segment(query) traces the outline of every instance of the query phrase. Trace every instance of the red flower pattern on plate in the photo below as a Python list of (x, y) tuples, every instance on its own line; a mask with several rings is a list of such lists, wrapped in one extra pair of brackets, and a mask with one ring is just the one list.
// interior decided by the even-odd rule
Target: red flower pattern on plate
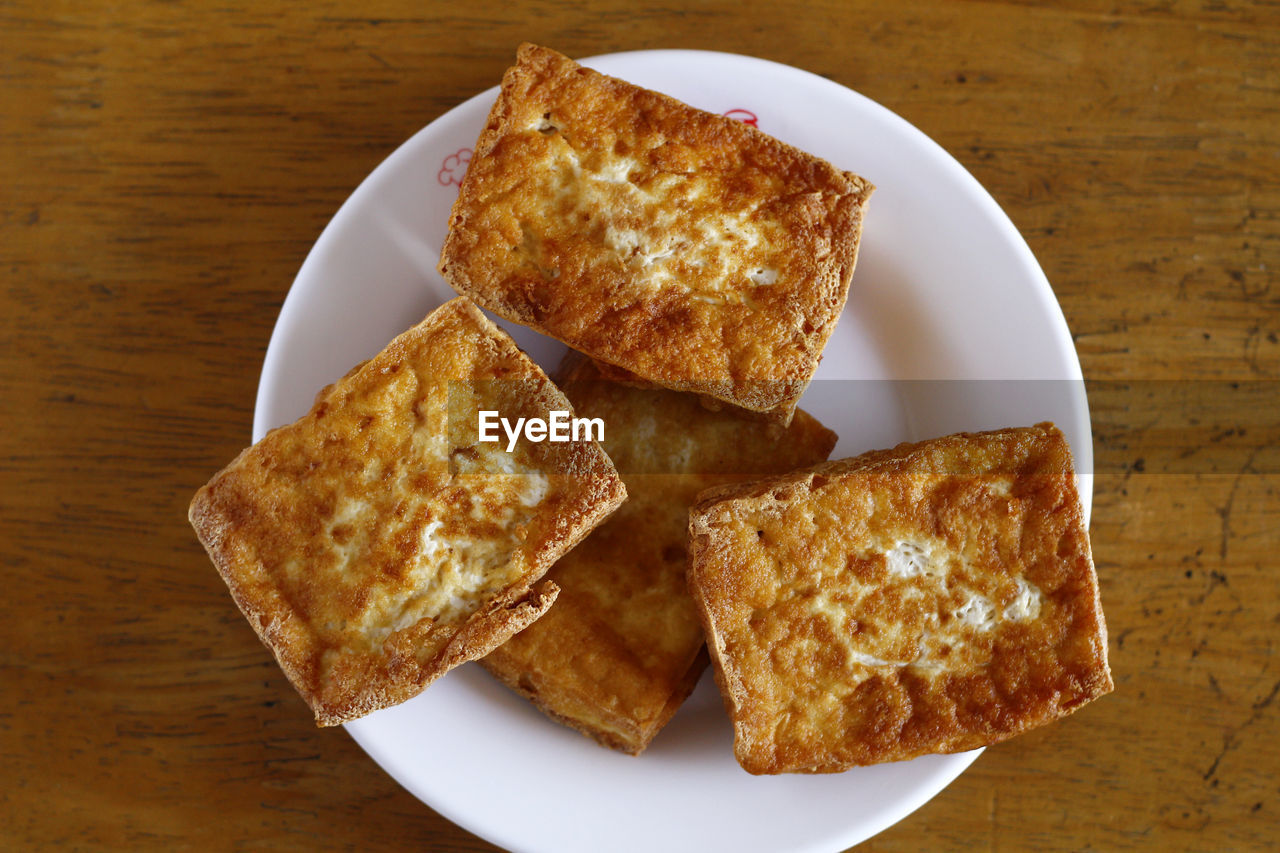
[(723, 113), (724, 116), (741, 121), (754, 127), (759, 127), (758, 122), (758, 116), (752, 111), (742, 108), (733, 108)]
[(445, 157), (437, 176), (439, 184), (443, 186), (448, 186), (452, 184), (460, 186), (473, 153), (471, 148), (463, 148)]

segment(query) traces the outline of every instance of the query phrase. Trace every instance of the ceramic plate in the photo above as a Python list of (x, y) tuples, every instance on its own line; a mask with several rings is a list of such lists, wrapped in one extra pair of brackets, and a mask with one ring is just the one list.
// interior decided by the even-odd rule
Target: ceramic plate
[[(1081, 471), (1091, 470), (1089, 419), (1079, 365), (1060, 307), (1030, 250), (997, 204), (953, 158), (903, 119), (848, 89), (806, 72), (753, 58), (699, 51), (646, 51), (596, 57), (585, 64), (717, 113), (731, 115), (876, 183), (848, 304), (802, 405), (840, 433), (834, 458), (949, 432), (1057, 421), (1071, 441)], [(470, 663), (451, 672), (416, 699), (349, 724), (346, 729), (387, 772), (439, 813), (496, 844), (517, 851), (838, 851), (878, 833), (929, 800), (968, 766), (978, 753), (938, 756), (824, 776), (751, 777), (733, 760), (731, 728), (709, 674), (643, 757), (615, 753), (548, 719)], [(305, 261), (283, 307), (266, 356), (257, 402), (253, 439), (306, 413), (314, 394), (453, 295), (435, 270), (449, 211), (496, 89), (478, 95), (431, 123), (386, 159), (342, 206)], [(520, 327), (502, 323), (545, 369), (555, 368), (564, 347)], [(1081, 486), (1087, 509), (1091, 490), (1087, 476)]]

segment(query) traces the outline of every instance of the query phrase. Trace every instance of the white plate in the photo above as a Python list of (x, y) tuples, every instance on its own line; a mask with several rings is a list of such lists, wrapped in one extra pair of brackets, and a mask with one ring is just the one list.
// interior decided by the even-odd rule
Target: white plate
[[(1062, 313), (1033, 255), (1003, 212), (964, 167), (907, 122), (866, 98), (807, 72), (753, 58), (699, 51), (645, 51), (597, 57), (586, 64), (709, 110), (755, 120), (763, 130), (868, 178), (879, 187), (871, 202), (849, 302), (817, 375), (816, 381), (802, 403), (841, 435), (836, 457), (963, 429), (983, 429), (1053, 420), (1065, 429), (1083, 472), (1092, 470), (1089, 421), (1080, 368)], [(641, 758), (614, 753), (549, 720), (470, 663), (450, 673), (416, 699), (347, 725), (348, 731), (383, 768), (436, 811), (497, 845), (526, 851), (840, 850), (881, 831), (923, 804), (963, 771), (979, 753), (933, 757), (824, 776), (750, 777), (733, 760), (731, 729), (709, 676)], [(257, 403), (254, 438), (305, 413), (314, 394), (453, 294), (435, 271), (449, 211), (469, 153), (497, 90), (490, 90), (455, 108), (412, 137), (374, 171), (342, 207), (314, 246), (286, 299), (266, 356)], [(544, 368), (554, 367), (564, 347), (517, 326), (503, 324)], [(1081, 482), (1087, 511), (1092, 483)]]

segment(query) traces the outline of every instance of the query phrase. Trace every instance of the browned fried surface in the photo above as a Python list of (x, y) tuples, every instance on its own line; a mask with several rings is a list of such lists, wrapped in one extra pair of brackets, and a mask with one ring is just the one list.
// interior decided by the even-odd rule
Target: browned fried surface
[(476, 408), (497, 408), (510, 417), (539, 415), (570, 406), (540, 370), (467, 299), (449, 302), (319, 395), (311, 412), (293, 424), (273, 431), (241, 455), (197, 493), (190, 507), (190, 520), (238, 604), (322, 724), (336, 724), (409, 698), (456, 663), (481, 656), (544, 612), (556, 596), (550, 582), (531, 589), (550, 564), (618, 505), (625, 493), (615, 470), (596, 443), (522, 444), (510, 456), (492, 444), (475, 443)]
[(505, 317), (532, 326), (599, 360), (665, 386), (706, 394), (787, 421), (811, 375), (845, 302), (871, 184), (734, 120), (700, 111), (660, 94), (584, 69), (552, 50), (524, 44), (488, 119), (453, 211), (439, 269), (454, 288)]
[(702, 496), (691, 515), (690, 586), (704, 618), (721, 688), (734, 723), (737, 758), (750, 773), (833, 772), (853, 766), (977, 748), (1058, 718), (1113, 688), (1106, 660), (1105, 627), (1067, 443), (1051, 423), (1036, 427), (952, 436), (842, 460), (777, 479), (723, 488)]
[(606, 423), (604, 445), (626, 481), (629, 498), (618, 512), (554, 565), (548, 575), (562, 590), (550, 612), (482, 660), (489, 670), (558, 719), (615, 748), (636, 754), (644, 749), (693, 688), (706, 663), (702, 630), (685, 582), (688, 508), (702, 489), (750, 474), (761, 475), (807, 466), (827, 458), (837, 437), (802, 410), (787, 428), (752, 420), (732, 411), (710, 412), (691, 395), (663, 390), (645, 390), (602, 379), (593, 364), (583, 362), (572, 369), (562, 387), (580, 416), (599, 417)]

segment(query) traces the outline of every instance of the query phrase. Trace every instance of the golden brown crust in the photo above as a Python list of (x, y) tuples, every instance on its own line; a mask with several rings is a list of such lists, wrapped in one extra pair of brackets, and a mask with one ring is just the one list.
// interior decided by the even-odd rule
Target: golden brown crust
[(476, 408), (497, 408), (509, 417), (541, 415), (571, 406), (539, 369), (469, 301), (460, 297), (442, 307), (319, 395), (309, 414), (255, 443), (197, 492), (188, 518), (239, 606), (323, 726), (337, 724), (406, 700), (457, 663), (482, 656), (545, 612), (558, 594), (554, 582), (538, 582), (549, 566), (622, 502), (626, 492), (611, 463), (595, 442), (520, 444), (513, 453), (476, 441)]
[(701, 627), (685, 586), (688, 507), (700, 491), (713, 484), (790, 469), (825, 459), (835, 444), (836, 436), (801, 410), (788, 428), (754, 421), (735, 410), (708, 412), (690, 395), (659, 389), (646, 390), (605, 380), (591, 362), (571, 355), (561, 372), (563, 388), (579, 415), (604, 419), (605, 447), (626, 481), (629, 499), (618, 512), (554, 565), (547, 576), (562, 590), (556, 604), (544, 617), (485, 658), (481, 663), (502, 681), (538, 705), (548, 715), (618, 750), (638, 755), (668, 721), (693, 688), (707, 663)]
[(670, 388), (703, 394), (786, 422), (813, 373), (846, 299), (856, 259), (864, 209), (873, 188), (868, 182), (732, 119), (694, 109), (671, 98), (585, 69), (553, 50), (525, 44), (505, 77), (454, 206), (439, 269), (454, 288), (508, 319), (533, 327), (598, 360)]
[(715, 489), (701, 495), (691, 513), (689, 586), (702, 618), (721, 691), (735, 726), (735, 754), (749, 773), (836, 772), (855, 766), (986, 746), (1061, 717), (1113, 688), (1106, 656), (1106, 632), (1069, 447), (1052, 423), (1035, 427), (951, 436), (832, 462), (790, 475)]

